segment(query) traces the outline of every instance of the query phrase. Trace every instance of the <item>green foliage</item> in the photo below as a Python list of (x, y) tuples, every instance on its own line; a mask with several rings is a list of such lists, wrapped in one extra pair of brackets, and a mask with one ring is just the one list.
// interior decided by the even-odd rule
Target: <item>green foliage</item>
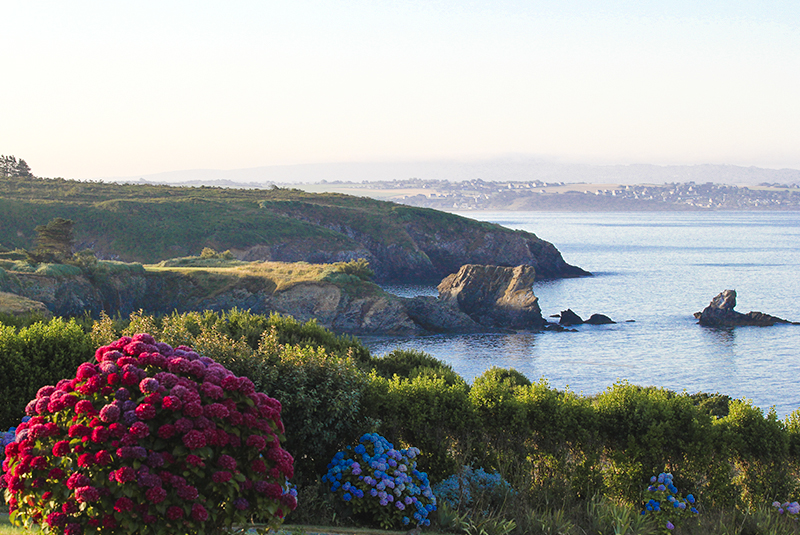
[(469, 400), (469, 386), (464, 382), (450, 383), (443, 377), (430, 375), (405, 378), (396, 375), (391, 379), (382, 378), (373, 372), (366, 397), (368, 412), (381, 420), (380, 429), (393, 443), (412, 444), (424, 451), (424, 455), (419, 461), (420, 469), (428, 473), (434, 482), (452, 473), (463, 464), (456, 459), (465, 455), (472, 445), (469, 439), (476, 422)]
[(323, 472), (331, 457), (357, 435), (374, 425), (362, 407), (362, 399), (367, 383), (367, 377), (350, 357), (331, 354), (322, 347), (280, 345), (275, 329), (264, 335), (257, 351), (245, 359), (230, 360), (230, 369), (236, 368), (251, 378), (258, 388), (281, 400), (283, 420), (286, 426), (287, 443), (286, 448), (295, 455), (295, 482), (308, 484)]
[(416, 350), (396, 349), (387, 354), (380, 357), (373, 357), (370, 362), (371, 366), (377, 374), (387, 379), (391, 379), (395, 375), (410, 378), (420, 375), (438, 374), (444, 377), (451, 383), (463, 381), (454, 371), (451, 366), (421, 351)]
[(60, 217), (56, 217), (50, 221), (45, 225), (36, 226), (34, 230), (36, 233), (36, 246), (35, 250), (29, 253), (29, 259), (35, 263), (46, 262), (57, 262), (61, 263), (71, 257), (72, 253), (72, 248), (75, 241), (73, 229), (74, 225), (74, 221)]
[(10, 156), (0, 155), (0, 178), (26, 178), (33, 177), (30, 168), (26, 162), (22, 159), (17, 160), (15, 156)]
[(34, 398), (39, 388), (45, 385), (54, 384), (66, 375), (74, 372), (80, 364), (93, 357), (93, 348), (90, 339), (73, 319), (68, 322), (57, 318), (45, 323), (37, 323), (20, 329), (10, 326), (0, 325), (0, 375), (3, 379), (0, 383), (0, 428), (5, 429), (18, 424), (28, 401)]
[(35, 274), (56, 278), (58, 279), (79, 276), (82, 274), (82, 270), (77, 266), (58, 263), (54, 264), (43, 263), (36, 266)]
[(347, 262), (338, 262), (333, 265), (334, 272), (343, 273), (349, 275), (355, 276), (362, 280), (371, 280), (374, 275), (374, 271), (369, 267), (369, 263), (364, 257), (356, 260), (352, 260)]

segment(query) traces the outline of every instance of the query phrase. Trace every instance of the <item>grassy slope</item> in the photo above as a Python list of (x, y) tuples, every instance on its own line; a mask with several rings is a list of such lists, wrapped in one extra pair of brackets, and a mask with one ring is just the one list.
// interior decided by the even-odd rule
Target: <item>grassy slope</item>
[(202, 187), (194, 188), (147, 185), (122, 185), (93, 182), (86, 183), (59, 179), (2, 179), (0, 183), (0, 245), (10, 249), (33, 247), (36, 226), (47, 222), (56, 216), (74, 220), (77, 241), (84, 246), (117, 256), (120, 260), (153, 263), (164, 259), (195, 254), (207, 246), (220, 250), (244, 248), (259, 244), (271, 245), (293, 242), (306, 249), (329, 251), (356, 248), (360, 245), (341, 228), (350, 227), (377, 243), (400, 246), (408, 251), (416, 248), (407, 229), (411, 223), (416, 228), (439, 233), (488, 230), (508, 231), (498, 226), (473, 221), (450, 214), (339, 194), (316, 194), (287, 189), (253, 190)]

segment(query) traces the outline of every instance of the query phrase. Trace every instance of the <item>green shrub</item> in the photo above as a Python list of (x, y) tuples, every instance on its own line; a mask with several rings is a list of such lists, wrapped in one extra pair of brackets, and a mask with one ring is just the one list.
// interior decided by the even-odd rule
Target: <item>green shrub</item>
[(82, 274), (82, 270), (77, 266), (65, 264), (56, 264), (42, 263), (36, 268), (35, 273), (41, 275), (58, 278), (62, 278), (79, 276)]
[(421, 469), (429, 474), (432, 481), (437, 481), (455, 472), (472, 453), (474, 446), (471, 439), (475, 438), (473, 432), (477, 424), (469, 397), (469, 387), (463, 380), (454, 384), (439, 376), (419, 376), (408, 379), (396, 375), (391, 379), (386, 379), (373, 372), (365, 400), (370, 415), (380, 420), (381, 433), (395, 443), (417, 446), (425, 453), (418, 462)]
[(430, 374), (431, 372), (422, 370), (441, 370), (441, 374), (448, 377), (453, 377), (454, 371), (450, 365), (421, 351), (410, 349), (396, 349), (381, 357), (373, 357), (370, 362), (372, 368), (381, 376), (390, 380), (395, 375), (408, 378), (418, 375)]
[(786, 425), (777, 419), (774, 408), (765, 416), (761, 409), (753, 406), (749, 400), (733, 400), (730, 405), (730, 413), (724, 418), (716, 421), (718, 448), (727, 453), (734, 469), (732, 483), (738, 487), (740, 497), (744, 504), (756, 506), (792, 495), (800, 490), (796, 476), (797, 460), (790, 457), (791, 435), (786, 430)]
[(280, 345), (274, 330), (265, 335), (257, 352), (248, 359), (230, 364), (231, 369), (239, 368), (243, 375), (248, 375), (259, 388), (282, 401), (282, 413), (288, 437), (286, 447), (296, 458), (295, 481), (308, 484), (324, 473), (328, 461), (354, 437), (375, 426), (363, 407), (363, 397), (369, 379), (351, 357), (332, 354), (322, 347)]
[(374, 271), (369, 266), (369, 262), (363, 258), (346, 262), (340, 262), (334, 263), (333, 268), (334, 272), (343, 273), (349, 275), (355, 276), (362, 280), (366, 281), (371, 280), (374, 275)]
[(677, 485), (691, 493), (696, 491), (689, 480), (712, 464), (713, 447), (710, 416), (697, 408), (688, 395), (678, 395), (665, 389), (640, 387), (619, 381), (597, 396), (595, 404), (599, 434), (608, 451), (607, 458), (612, 468), (606, 471), (606, 482), (610, 496), (630, 502), (638, 498), (640, 483), (652, 474), (670, 471), (675, 475)]
[(38, 390), (42, 386), (54, 384), (63, 377), (74, 373), (78, 366), (94, 356), (90, 338), (74, 320), (67, 322), (59, 318), (46, 323), (41, 322), (19, 329), (9, 326), (0, 325), (0, 398), (0, 428), (5, 429), (17, 424), (23, 415), (26, 403), (35, 397)]

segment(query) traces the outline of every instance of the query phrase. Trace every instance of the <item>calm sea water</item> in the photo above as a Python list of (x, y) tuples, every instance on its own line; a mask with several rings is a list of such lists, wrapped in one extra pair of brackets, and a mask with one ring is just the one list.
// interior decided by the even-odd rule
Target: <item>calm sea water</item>
[[(594, 277), (538, 282), (534, 286), (544, 317), (570, 308), (585, 319), (594, 312), (606, 314), (619, 323), (605, 326), (578, 326), (578, 333), (540, 333), (464, 335), (372, 339), (364, 341), (378, 355), (399, 347), (422, 350), (452, 365), (469, 382), (492, 366), (514, 368), (533, 380), (546, 379), (551, 387), (594, 395), (622, 378), (634, 384), (664, 387), (679, 392), (718, 392), (736, 398), (747, 398), (766, 411), (774, 405), (781, 419), (800, 407), (800, 326), (787, 325), (714, 329), (699, 326), (691, 314), (704, 308), (723, 289), (736, 289), (738, 312), (755, 310), (800, 322), (800, 212), (623, 213), (468, 212), (465, 216), (529, 231), (557, 246), (566, 261), (592, 272)], [(398, 295), (436, 295), (434, 287), (387, 287)]]

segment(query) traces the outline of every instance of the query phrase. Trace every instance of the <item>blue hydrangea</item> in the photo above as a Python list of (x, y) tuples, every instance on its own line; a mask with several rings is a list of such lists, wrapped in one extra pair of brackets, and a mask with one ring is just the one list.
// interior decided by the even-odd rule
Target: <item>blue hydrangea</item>
[(414, 507), (413, 521), (419, 526), (430, 526), (428, 514), (436, 510), (436, 498), (431, 489), (427, 474), (416, 469), (416, 463), (413, 459), (421, 452), (416, 448), (398, 450), (382, 436), (372, 433), (363, 435), (355, 447), (349, 446), (334, 456), (322, 481), (331, 483), (330, 491), (341, 496), (355, 514), (371, 515), (374, 521), (386, 528), (412, 523), (405, 509)]
[(509, 497), (517, 493), (506, 480), (498, 473), (488, 473), (482, 468), (474, 469), (469, 466), (464, 466), (459, 473), (451, 476), (434, 486), (432, 490), (438, 499), (445, 502), (452, 508), (456, 510), (463, 510), (472, 507), (474, 503), (479, 501), (489, 506), (499, 506)]

